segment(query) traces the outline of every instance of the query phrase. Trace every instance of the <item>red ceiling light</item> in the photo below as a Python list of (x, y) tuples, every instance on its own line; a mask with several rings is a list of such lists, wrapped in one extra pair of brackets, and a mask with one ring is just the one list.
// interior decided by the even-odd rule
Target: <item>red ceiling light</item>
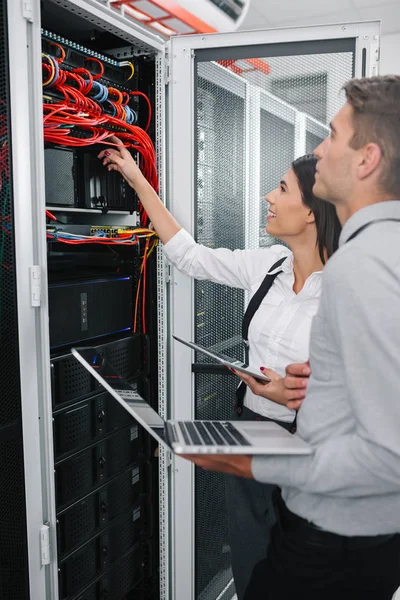
[(116, 0), (111, 2), (114, 8), (125, 6), (125, 12), (145, 25), (166, 36), (190, 33), (210, 33), (218, 31), (200, 19), (174, 1), (170, 0)]
[[(111, 6), (118, 10), (123, 10), (124, 14), (167, 38), (173, 35), (204, 33), (214, 33), (220, 31), (212, 25), (207, 23), (174, 0), (109, 0)], [(240, 75), (245, 72), (257, 70), (269, 75), (270, 67), (267, 62), (260, 58), (246, 59), (248, 67), (239, 66), (238, 61), (232, 60), (218, 61), (221, 65)], [(237, 3), (247, 7), (249, 0), (236, 0)], [(207, 6), (210, 11), (217, 9), (211, 0)], [(237, 27), (232, 19), (232, 28)], [(197, 7), (200, 7), (200, 0), (197, 0)], [(188, 0), (183, 1), (189, 4)]]

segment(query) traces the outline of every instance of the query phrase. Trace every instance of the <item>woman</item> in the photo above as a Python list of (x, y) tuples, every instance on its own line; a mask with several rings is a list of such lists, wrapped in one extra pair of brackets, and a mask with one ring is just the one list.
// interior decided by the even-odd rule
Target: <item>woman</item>
[[(314, 197), (312, 190), (314, 184), (316, 160), (315, 156), (306, 156), (294, 161), (277, 188), (265, 197), (269, 204), (267, 232), (285, 242), (290, 248), (280, 245), (249, 251), (243, 250), (213, 249), (197, 244), (168, 211), (143, 176), (133, 159), (118, 138), (109, 139), (118, 146), (101, 152), (99, 156), (108, 169), (120, 172), (131, 187), (135, 189), (164, 246), (164, 251), (170, 261), (181, 271), (193, 277), (248, 290), (253, 298), (269, 271), (270, 288), (255, 311), (248, 328), (249, 362), (253, 367), (266, 365), (271, 382), (266, 385), (259, 384), (251, 378), (246, 378), (247, 388), (243, 388), (244, 404), (234, 416), (245, 420), (273, 420), (289, 430), (293, 428), (296, 412), (287, 407), (283, 395), (282, 377), (287, 364), (307, 361), (311, 321), (317, 310), (323, 265), (337, 248), (340, 228), (334, 207)], [(273, 486), (227, 475), (227, 502), (231, 539), (232, 567), (238, 599), (242, 600), (254, 566), (265, 556), (269, 531), (274, 519), (271, 498)], [(290, 408), (298, 408), (295, 402)]]

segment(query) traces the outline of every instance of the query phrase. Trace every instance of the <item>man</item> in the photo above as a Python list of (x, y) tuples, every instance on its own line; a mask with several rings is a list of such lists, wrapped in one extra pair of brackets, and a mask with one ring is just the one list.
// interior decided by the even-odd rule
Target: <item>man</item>
[(237, 456), (189, 457), (199, 466), (278, 484), (283, 490), (276, 502), (277, 520), (265, 560), (257, 565), (246, 593), (246, 600), (287, 600), (299, 597), (309, 600), (390, 600), (400, 582), (400, 305), (400, 77), (389, 76), (350, 81), (345, 87), (347, 102), (331, 122), (331, 135), (314, 151), (318, 158), (315, 194), (335, 204), (343, 228), (338, 250), (325, 267), (320, 306), (312, 327), (310, 347), (310, 364), (290, 366), (286, 380), (287, 399), (304, 399), (308, 376), (312, 370), (305, 399), (298, 416), (298, 434), (315, 448), (313, 455), (302, 457)]

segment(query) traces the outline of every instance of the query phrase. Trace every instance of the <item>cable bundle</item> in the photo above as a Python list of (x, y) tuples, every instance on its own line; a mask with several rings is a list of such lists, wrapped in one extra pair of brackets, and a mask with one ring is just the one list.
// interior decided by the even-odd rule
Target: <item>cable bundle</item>
[[(99, 59), (90, 56), (84, 60), (97, 64), (98, 72), (94, 74), (86, 68), (67, 70), (61, 66), (65, 58), (65, 51), (59, 43), (51, 42), (60, 52), (59, 58), (46, 54), (42, 54), (43, 80), (44, 89), (55, 90), (62, 98), (61, 102), (43, 103), (44, 121), (44, 138), (46, 142), (71, 147), (83, 147), (99, 143), (113, 145), (106, 139), (117, 133), (127, 147), (134, 148), (139, 154), (140, 167), (144, 175), (154, 189), (158, 192), (158, 180), (156, 170), (156, 159), (154, 147), (147, 132), (152, 118), (152, 108), (148, 97), (140, 91), (122, 92), (115, 88), (106, 86), (98, 80), (104, 75), (104, 66)], [(100, 235), (92, 236), (77, 235), (52, 227), (47, 230), (47, 240), (71, 245), (84, 244), (95, 244), (109, 246), (134, 246), (145, 240), (136, 292), (134, 316), (134, 331), (137, 331), (139, 319), (139, 301), (141, 297), (141, 330), (146, 333), (146, 298), (147, 260), (157, 245), (158, 239), (155, 232), (147, 227), (149, 221), (146, 213), (140, 204), (140, 222), (142, 227), (124, 231), (116, 236), (110, 237)], [(139, 96), (145, 100), (148, 108), (148, 117), (145, 130), (137, 126), (137, 113), (128, 105), (133, 96)], [(122, 67), (129, 66), (131, 70), (128, 80), (132, 78), (134, 71), (132, 63), (125, 61), (118, 64)], [(46, 215), (53, 221), (58, 220), (47, 210)]]
[[(146, 301), (147, 265), (147, 260), (158, 244), (158, 239), (155, 231), (147, 228), (134, 228), (131, 230), (127, 230), (113, 237), (108, 237), (99, 235), (95, 236), (91, 236), (79, 235), (60, 230), (53, 226), (47, 230), (47, 239), (50, 241), (59, 242), (72, 245), (87, 244), (96, 244), (109, 246), (122, 245), (127, 246), (138, 245), (144, 239), (145, 243), (136, 291), (135, 302), (133, 332), (138, 331), (139, 309), (139, 301), (141, 296), (141, 331), (146, 334), (146, 313), (145, 315)], [(57, 219), (48, 211), (46, 211), (47, 216), (55, 221)]]
[[(90, 56), (84, 60), (95, 62), (99, 68), (99, 72), (94, 74), (84, 67), (69, 71), (60, 67), (65, 58), (65, 52), (60, 44), (52, 42), (59, 50), (61, 55), (58, 59), (48, 54), (42, 54), (43, 82), (44, 89), (53, 89), (63, 96), (63, 101), (52, 103), (44, 103), (44, 138), (46, 142), (71, 147), (83, 147), (95, 144), (112, 144), (106, 141), (109, 136), (117, 133), (127, 147), (133, 148), (140, 154), (140, 167), (144, 175), (154, 189), (158, 192), (158, 180), (156, 170), (156, 158), (153, 144), (147, 133), (152, 117), (151, 103), (146, 95), (138, 91), (130, 92), (122, 92), (115, 88), (106, 86), (99, 81), (104, 73), (104, 67), (99, 59)], [(148, 109), (148, 117), (145, 130), (137, 126), (137, 114), (129, 105), (130, 98), (138, 95), (145, 99)], [(141, 225), (145, 227), (148, 223), (147, 215), (141, 206)], [(131, 67), (130, 80), (135, 71), (131, 62), (123, 61), (118, 65)]]
[(140, 243), (140, 239), (148, 238), (152, 238), (156, 235), (154, 231), (146, 228), (137, 228), (125, 231), (117, 236), (113, 237), (108, 237), (103, 235), (91, 236), (80, 235), (71, 233), (52, 227), (53, 228), (47, 230), (47, 239), (68, 244), (87, 244), (116, 245), (136, 245)]

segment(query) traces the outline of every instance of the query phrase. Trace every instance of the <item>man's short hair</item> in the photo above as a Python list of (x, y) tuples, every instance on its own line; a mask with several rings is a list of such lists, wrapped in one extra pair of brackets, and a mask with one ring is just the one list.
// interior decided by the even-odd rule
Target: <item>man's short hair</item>
[(380, 147), (382, 154), (382, 170), (380, 184), (382, 191), (400, 199), (400, 76), (390, 75), (350, 80), (344, 87), (347, 100), (353, 109), (354, 135), (349, 145), (356, 150), (368, 143), (375, 143)]

